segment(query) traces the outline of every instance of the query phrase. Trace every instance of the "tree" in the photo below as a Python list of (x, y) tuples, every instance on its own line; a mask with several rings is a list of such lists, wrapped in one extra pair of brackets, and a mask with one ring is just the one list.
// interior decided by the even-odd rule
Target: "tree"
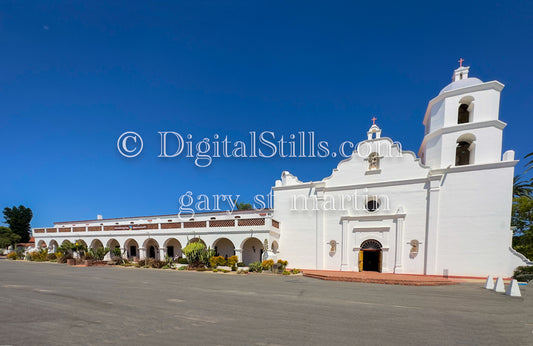
[(516, 197), (526, 196), (530, 196), (533, 191), (533, 187), (531, 183), (530, 183), (525, 180), (523, 180), (521, 175), (517, 175), (514, 177), (513, 184), (513, 196)]
[[(524, 173), (526, 173), (531, 170), (533, 169), (533, 159), (526, 164), (526, 169)], [(533, 152), (532, 152), (528, 154), (523, 158), (529, 158), (533, 157)], [(530, 182), (533, 181), (533, 177), (530, 181)]]
[(17, 234), (13, 232), (10, 228), (2, 226), (0, 226), (0, 248), (7, 248), (8, 246), (13, 245), (18, 242), (20, 242), (21, 237)]
[(249, 203), (240, 202), (240, 203), (235, 200), (234, 202), (237, 210), (251, 210), (253, 209), (251, 204)]
[(31, 232), (31, 228), (30, 223), (32, 219), (33, 215), (32, 210), (21, 205), (19, 207), (13, 206), (13, 208), (6, 207), (3, 212), (5, 219), (5, 221), (9, 226), (12, 231), (20, 236), (21, 242), (25, 243), (29, 242)]
[(533, 260), (533, 199), (528, 196), (520, 196), (513, 199), (512, 218), (511, 224), (515, 227), (513, 234), (513, 248), (528, 258)]
[[(529, 259), (533, 259), (533, 178), (529, 179), (523, 179), (521, 175), (514, 176), (513, 187), (513, 195), (512, 218), (511, 223), (514, 228), (512, 245), (515, 250), (521, 253)], [(524, 174), (533, 169), (533, 159), (526, 164), (526, 169)], [(525, 155), (525, 159), (533, 157), (533, 152)]]

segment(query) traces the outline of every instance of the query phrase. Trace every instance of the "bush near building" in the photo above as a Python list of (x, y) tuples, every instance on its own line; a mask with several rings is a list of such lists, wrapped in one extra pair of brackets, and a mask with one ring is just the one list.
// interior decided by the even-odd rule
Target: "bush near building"
[(227, 263), (228, 262), (224, 257), (220, 256), (214, 256), (209, 259), (209, 263), (212, 268), (215, 268), (219, 266), (225, 266)]
[(204, 268), (210, 264), (210, 259), (215, 256), (215, 251), (210, 248), (206, 248), (204, 244), (200, 242), (194, 242), (189, 244), (181, 250), (187, 259), (189, 269), (199, 269)]
[(48, 259), (48, 249), (44, 248), (45, 249), (39, 249), (38, 251), (34, 251), (30, 253), (30, 260), (33, 261), (40, 261), (38, 262), (47, 261)]
[(12, 252), (7, 255), (7, 259), (15, 260), (20, 259), (17, 253), (16, 252)]
[(236, 266), (238, 261), (238, 257), (234, 255), (235, 256), (230, 256), (227, 260), (227, 265), (231, 267), (232, 269), (237, 267)]
[(264, 260), (261, 264), (262, 269), (265, 270), (271, 270), (273, 265), (274, 265), (274, 260), (270, 259), (268, 260)]
[(258, 273), (262, 272), (263, 268), (262, 267), (261, 262), (253, 262), (249, 264), (249, 271), (252, 272), (258, 272)]
[(165, 261), (158, 260), (153, 258), (149, 258), (145, 260), (139, 260), (137, 264), (136, 263), (136, 267), (148, 268), (161, 269), (166, 266), (168, 267), (168, 263)]
[(520, 266), (519, 268), (518, 266), (514, 272), (513, 276), (517, 281), (528, 282), (532, 280), (533, 280), (533, 266)]

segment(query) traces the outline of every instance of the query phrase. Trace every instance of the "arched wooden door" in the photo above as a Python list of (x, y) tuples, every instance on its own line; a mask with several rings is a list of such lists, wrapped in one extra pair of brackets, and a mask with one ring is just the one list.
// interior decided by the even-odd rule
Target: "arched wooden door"
[(382, 255), (383, 255), (381, 243), (376, 240), (371, 239), (363, 242), (361, 245), (358, 257), (358, 263), (359, 271), (369, 271), (382, 272)]

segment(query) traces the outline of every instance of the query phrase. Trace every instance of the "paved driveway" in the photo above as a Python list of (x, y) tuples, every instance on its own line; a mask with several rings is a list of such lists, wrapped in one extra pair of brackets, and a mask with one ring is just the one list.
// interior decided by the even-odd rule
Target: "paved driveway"
[(526, 303), (531, 312), (531, 286), (522, 291), (529, 296), (513, 298), (484, 290), (477, 284), (462, 284), (449, 286), (419, 287), (322, 281), (298, 276), (238, 275), (104, 267), (70, 267), (58, 264), (0, 260), (0, 344), (27, 345), (65, 344), (160, 345), (398, 345), (464, 344), (477, 345), (531, 344), (533, 325), (526, 325)]

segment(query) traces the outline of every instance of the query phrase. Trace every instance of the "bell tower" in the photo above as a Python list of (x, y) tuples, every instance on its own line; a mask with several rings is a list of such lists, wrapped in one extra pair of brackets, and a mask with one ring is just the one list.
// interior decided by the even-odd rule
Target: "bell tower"
[(445, 168), (451, 166), (460, 166), (493, 163), (502, 161), (502, 133), (506, 124), (499, 120), (500, 93), (505, 86), (497, 81), (484, 82), (477, 78), (469, 77), (469, 67), (462, 66), (463, 59), (459, 59), (460, 66), (454, 70), (451, 83), (441, 90), (439, 94), (429, 102), (423, 122), (425, 126), (425, 135), (418, 154), (421, 158), (423, 163), (433, 169)]

